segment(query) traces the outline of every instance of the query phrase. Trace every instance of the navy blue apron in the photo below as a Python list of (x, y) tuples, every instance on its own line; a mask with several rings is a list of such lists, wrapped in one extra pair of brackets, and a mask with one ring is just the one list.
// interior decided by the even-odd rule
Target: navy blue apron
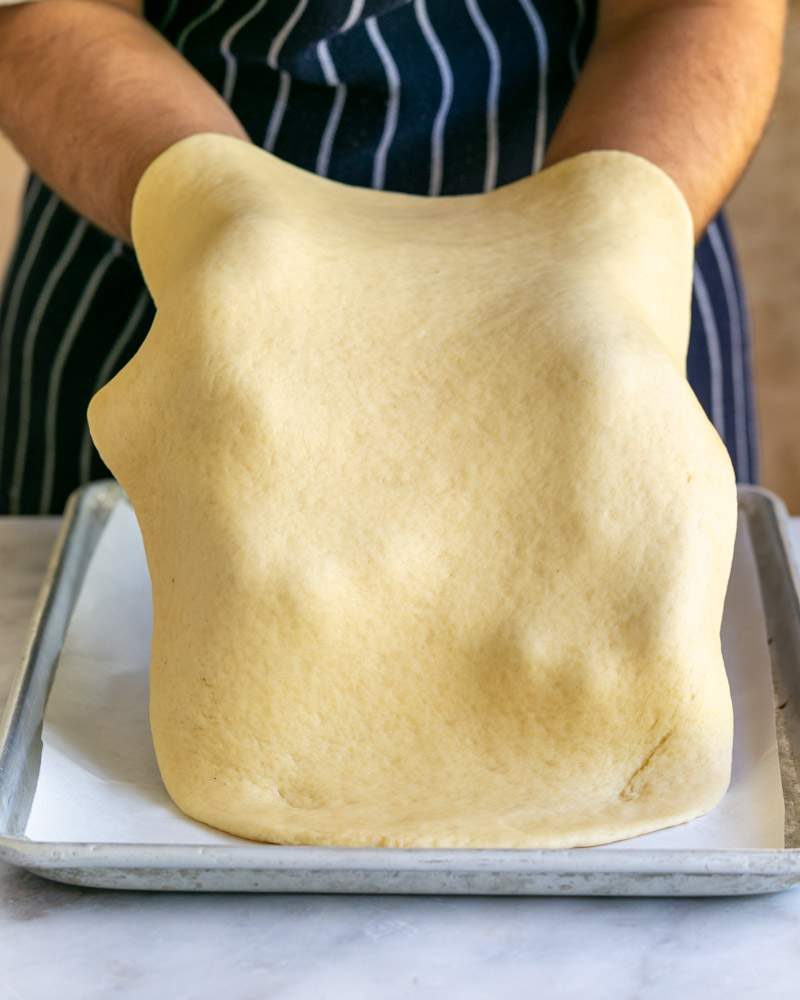
[[(254, 142), (301, 167), (349, 184), (435, 196), (477, 192), (505, 184), (537, 171), (593, 39), (595, 0), (242, 0), (190, 3), (186, 0), (153, 0), (146, 4), (145, 16), (203, 74), (231, 105)], [(0, 302), (0, 513), (58, 513), (76, 485), (108, 474), (89, 438), (84, 411), (92, 394), (129, 360), (146, 334), (155, 313), (131, 250), (79, 217), (34, 176), (25, 191), (19, 235)], [(746, 309), (725, 221), (717, 217), (697, 247), (688, 374), (696, 394), (725, 441), (741, 481), (755, 481), (757, 462)]]

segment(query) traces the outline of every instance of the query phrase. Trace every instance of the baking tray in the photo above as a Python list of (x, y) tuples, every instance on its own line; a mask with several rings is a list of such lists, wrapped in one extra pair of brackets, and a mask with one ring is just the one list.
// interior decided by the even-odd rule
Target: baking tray
[(800, 602), (785, 508), (773, 494), (755, 487), (739, 487), (739, 506), (749, 526), (762, 589), (776, 698), (776, 722), (785, 805), (785, 848), (780, 850), (658, 850), (601, 848), (557, 850), (424, 850), (278, 846), (249, 843), (221, 846), (36, 842), (24, 836), (38, 777), (43, 713), (70, 616), (95, 545), (113, 508), (125, 495), (113, 481), (83, 487), (70, 499), (35, 612), (28, 645), (0, 727), (0, 859), (60, 882), (114, 889), (208, 891), (545, 895), (615, 895), (638, 896), (737, 895), (778, 891), (800, 883)]

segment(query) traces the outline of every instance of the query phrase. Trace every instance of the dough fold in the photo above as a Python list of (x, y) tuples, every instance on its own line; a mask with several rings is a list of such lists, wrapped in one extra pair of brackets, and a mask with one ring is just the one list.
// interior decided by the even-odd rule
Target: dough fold
[(142, 529), (154, 589), (150, 720), (159, 764), (169, 794), (189, 816), (243, 837), (285, 843), (427, 847), (562, 847), (609, 842), (685, 821), (710, 809), (726, 791), (730, 772), (732, 712), (718, 635), (735, 534), (736, 496), (731, 461), (685, 379), (694, 244), (688, 209), (673, 182), (652, 164), (626, 153), (589, 152), (487, 195), (432, 199), (352, 188), (316, 177), (234, 139), (204, 134), (181, 141), (152, 163), (137, 189), (133, 220), (134, 244), (159, 312), (137, 356), (92, 400), (88, 416), (95, 444), (129, 495)]

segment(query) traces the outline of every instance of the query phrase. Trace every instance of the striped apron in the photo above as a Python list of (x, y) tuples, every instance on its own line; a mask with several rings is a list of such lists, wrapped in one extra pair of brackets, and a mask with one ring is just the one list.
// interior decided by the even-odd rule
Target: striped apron
[[(434, 196), (478, 192), (506, 184), (538, 170), (593, 38), (596, 0), (207, 0), (201, 5), (183, 0), (150, 0), (145, 16), (215, 87), (236, 112), (254, 142), (301, 167), (349, 184)], [(0, 304), (0, 513), (56, 513), (76, 485), (107, 474), (88, 435), (85, 413), (91, 395), (131, 358), (155, 315), (132, 250), (80, 218), (34, 175), (24, 194), (20, 229)], [(688, 374), (696, 394), (728, 446), (741, 482), (756, 479), (756, 446), (745, 306), (727, 228), (720, 217), (712, 222), (696, 250)]]

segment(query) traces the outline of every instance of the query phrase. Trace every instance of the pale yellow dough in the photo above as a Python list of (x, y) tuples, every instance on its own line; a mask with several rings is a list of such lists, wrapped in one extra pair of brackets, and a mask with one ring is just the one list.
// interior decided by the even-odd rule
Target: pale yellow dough
[(154, 592), (151, 721), (160, 770), (173, 800), (190, 816), (244, 837), (286, 843), (410, 846), (562, 847), (611, 841), (688, 820), (716, 804), (729, 781), (733, 717), (718, 635), (735, 529), (735, 486), (730, 460), (685, 380), (692, 266), (692, 226), (684, 199), (662, 171), (631, 154), (587, 153), (488, 195), (431, 199), (351, 188), (315, 177), (235, 139), (198, 135), (173, 146), (148, 169), (137, 191), (133, 219), (136, 249), (159, 312), (137, 356), (93, 399), (89, 415), (94, 441), (132, 499), (144, 536)]

